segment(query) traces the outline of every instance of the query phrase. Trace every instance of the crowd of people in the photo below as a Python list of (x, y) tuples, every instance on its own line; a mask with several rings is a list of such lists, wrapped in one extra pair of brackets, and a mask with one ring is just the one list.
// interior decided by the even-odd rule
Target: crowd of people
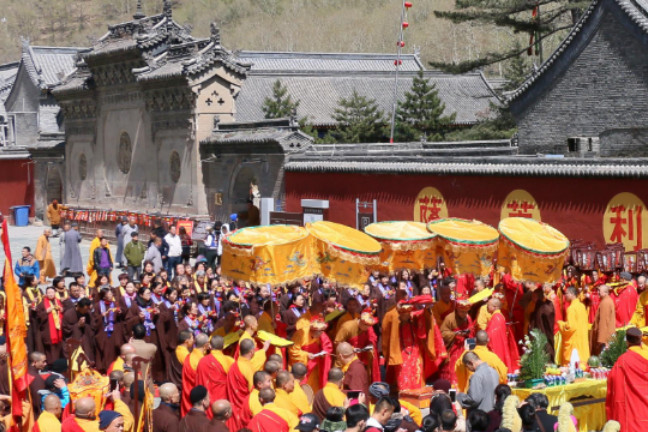
[[(189, 261), (187, 234), (161, 225), (150, 231), (148, 241), (141, 241), (136, 223), (126, 220), (120, 223), (116, 233), (121, 240), (115, 259), (103, 231), (97, 230), (85, 269), (78, 248), (81, 237), (72, 225), (63, 223), (61, 275), (43, 273), (51, 261), (50, 230), (45, 230), (34, 257), (26, 246), (14, 266), (21, 287), (28, 332), (26, 342), (29, 355), (29, 407), (36, 431), (133, 431), (144, 428), (156, 431), (276, 432), (281, 431), (442, 431), (573, 431), (577, 423), (569, 403), (554, 417), (546, 397), (535, 393), (523, 402), (512, 394), (508, 376), (518, 370), (522, 347), (519, 342), (535, 328), (547, 335), (546, 351), (557, 364), (587, 363), (589, 357), (605, 349), (616, 329), (630, 324), (646, 326), (648, 298), (644, 275), (635, 279), (629, 273), (581, 274), (571, 265), (557, 284), (520, 283), (497, 271), (485, 278), (454, 274), (443, 265), (419, 273), (406, 270), (392, 275), (373, 270), (361, 289), (341, 287), (316, 277), (283, 287), (257, 286), (220, 276), (219, 253)], [(71, 402), (69, 380), (84, 366), (110, 378), (110, 389), (101, 400), (82, 396)], [(626, 331), (630, 348), (648, 360), (640, 331), (634, 327)], [(5, 353), (0, 360), (0, 394), (10, 395)], [(424, 417), (418, 403), (407, 395), (430, 400), (429, 413)], [(625, 406), (623, 401), (615, 404), (610, 418), (620, 417)], [(208, 245), (219, 251), (217, 226)], [(490, 287), (494, 292), (474, 302), (475, 296)], [(114, 268), (125, 270), (114, 281), (110, 279)], [(4, 336), (0, 336), (0, 352), (6, 352)], [(147, 401), (147, 394), (156, 399), (155, 407)], [(0, 398), (5, 407), (12, 402)]]

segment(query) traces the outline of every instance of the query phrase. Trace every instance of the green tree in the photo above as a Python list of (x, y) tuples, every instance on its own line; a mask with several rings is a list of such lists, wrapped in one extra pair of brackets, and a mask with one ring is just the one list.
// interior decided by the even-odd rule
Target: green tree
[(397, 141), (405, 142), (420, 140), (422, 136), (431, 141), (437, 141), (442, 140), (449, 125), (453, 123), (456, 117), (456, 112), (448, 116), (442, 116), (446, 106), (440, 99), (435, 85), (424, 77), (423, 71), (419, 71), (417, 75), (413, 80), (411, 90), (404, 94), (405, 99), (398, 102), (396, 116), (395, 137)]
[[(530, 70), (529, 64), (525, 61), (523, 56), (515, 56), (507, 61), (504, 70), (504, 78), (506, 79), (506, 83), (502, 88), (503, 91), (512, 91), (518, 88), (524, 81)], [(521, 49), (519, 42), (516, 42), (515, 49)]]
[(290, 117), (298, 108), (300, 101), (293, 101), (286, 88), (279, 79), (274, 83), (272, 91), (273, 91), (272, 98), (266, 97), (263, 103), (262, 109), (266, 118), (268, 119), (283, 118)]
[(384, 114), (379, 108), (375, 100), (359, 95), (355, 89), (349, 98), (341, 98), (338, 103), (339, 107), (335, 108), (333, 117), (337, 123), (337, 129), (331, 133), (337, 142), (346, 143), (357, 143), (378, 142), (384, 140), (386, 135), (386, 123)]
[(462, 73), (523, 55), (529, 50), (537, 52), (542, 52), (542, 41), (548, 37), (571, 28), (576, 22), (581, 11), (589, 5), (589, 1), (578, 0), (455, 0), (455, 11), (434, 11), (437, 17), (447, 19), (456, 24), (465, 23), (473, 23), (479, 26), (488, 25), (494, 25), (507, 30), (514, 34), (525, 34), (533, 37), (533, 45), (521, 47), (513, 45), (499, 50), (488, 52), (479, 57), (454, 63), (436, 62), (430, 62), (432, 66), (454, 73)]

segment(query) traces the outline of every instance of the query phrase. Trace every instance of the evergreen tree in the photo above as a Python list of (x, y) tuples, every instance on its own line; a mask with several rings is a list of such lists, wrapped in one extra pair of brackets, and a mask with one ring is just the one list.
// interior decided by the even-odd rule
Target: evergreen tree
[(379, 108), (375, 100), (360, 95), (354, 90), (352, 94), (349, 98), (341, 98), (339, 102), (339, 107), (335, 108), (333, 117), (337, 123), (337, 128), (332, 134), (337, 142), (346, 143), (355, 143), (378, 142), (385, 139), (386, 133), (386, 123), (384, 114)]
[[(504, 70), (504, 78), (506, 79), (506, 83), (502, 88), (503, 91), (512, 91), (517, 89), (524, 81), (527, 75), (530, 71), (530, 68), (527, 64), (522, 56), (516, 56), (507, 61)], [(521, 49), (519, 42), (516, 42), (515, 49)]]
[(405, 142), (420, 140), (422, 136), (431, 141), (437, 141), (442, 140), (449, 125), (453, 123), (456, 117), (456, 112), (448, 116), (442, 116), (446, 106), (439, 97), (435, 85), (424, 77), (423, 71), (419, 71), (417, 75), (413, 80), (411, 90), (405, 93), (405, 99), (398, 102), (396, 116), (395, 137), (397, 141)]
[(533, 52), (537, 54), (541, 50), (542, 40), (554, 34), (571, 28), (576, 22), (581, 11), (589, 5), (589, 1), (578, 0), (455, 0), (455, 11), (434, 11), (437, 17), (448, 19), (457, 24), (462, 23), (473, 23), (477, 25), (494, 25), (506, 29), (515, 34), (526, 34), (530, 44), (524, 47), (516, 46), (506, 48), (500, 51), (489, 52), (480, 57), (455, 63), (431, 62), (432, 66), (454, 73), (462, 73)]
[(286, 118), (289, 117), (295, 113), (299, 105), (300, 101), (293, 101), (286, 88), (279, 79), (273, 84), (273, 93), (272, 98), (265, 97), (262, 108), (266, 119)]

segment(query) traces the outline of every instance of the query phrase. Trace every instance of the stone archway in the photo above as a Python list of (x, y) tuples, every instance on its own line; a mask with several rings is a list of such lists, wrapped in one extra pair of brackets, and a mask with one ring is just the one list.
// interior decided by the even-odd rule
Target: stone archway
[(233, 177), (230, 189), (229, 198), (230, 206), (232, 211), (239, 211), (246, 208), (247, 201), (250, 195), (250, 183), (257, 183), (257, 177), (255, 171), (252, 166), (246, 165), (239, 165), (239, 166)]

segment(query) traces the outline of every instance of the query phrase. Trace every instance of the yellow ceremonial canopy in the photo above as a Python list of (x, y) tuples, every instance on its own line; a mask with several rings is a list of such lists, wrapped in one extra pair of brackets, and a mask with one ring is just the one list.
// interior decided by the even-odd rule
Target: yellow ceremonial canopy
[(223, 241), (222, 270), (223, 276), (235, 280), (242, 280), (257, 285), (265, 284), (280, 285), (311, 277), (313, 273), (312, 262), (312, 249), (308, 233), (303, 227), (287, 225), (271, 225), (265, 226), (242, 228), (226, 236)]
[(379, 262), (379, 257), (382, 250), (380, 243), (367, 234), (347, 226), (328, 221), (319, 221), (306, 225), (307, 231), (311, 234), (313, 247), (313, 264), (315, 272), (325, 278), (340, 285), (356, 288), (361, 288), (363, 283), (369, 278), (369, 266), (376, 266)]
[(541, 283), (547, 282), (552, 283), (560, 279), (563, 266), (568, 253), (570, 243), (566, 236), (554, 228), (546, 224), (529, 218), (512, 217), (501, 220), (498, 227), (500, 234), (498, 257), (498, 266), (500, 270), (510, 273), (514, 280)]
[(436, 234), (429, 232), (424, 223), (407, 221), (389, 221), (373, 223), (365, 227), (365, 232), (377, 240), (382, 246), (383, 250), (380, 256), (380, 263), (377, 268), (382, 271), (395, 272), (405, 269), (419, 271), (428, 268), (436, 267)]
[(452, 269), (454, 273), (459, 274), (471, 273), (477, 276), (487, 276), (491, 269), (494, 257), (497, 251), (499, 234), (494, 228), (479, 221), (454, 218), (447, 218), (433, 221), (426, 226), (429, 231), (438, 235), (438, 253), (443, 256), (446, 266)]

